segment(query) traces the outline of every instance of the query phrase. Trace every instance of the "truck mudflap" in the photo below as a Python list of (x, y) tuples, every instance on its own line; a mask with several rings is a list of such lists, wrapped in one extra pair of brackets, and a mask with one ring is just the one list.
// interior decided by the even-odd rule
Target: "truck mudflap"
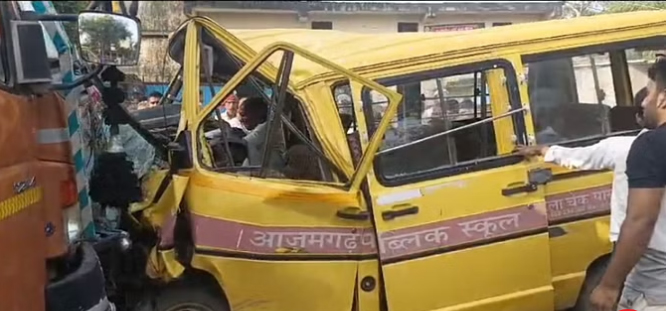
[(80, 263), (76, 270), (63, 278), (51, 283), (46, 286), (46, 311), (111, 311), (115, 310), (113, 304), (108, 301), (105, 288), (105, 282), (103, 272), (99, 260), (95, 251), (91, 245), (87, 243), (81, 243), (77, 252), (79, 252)]

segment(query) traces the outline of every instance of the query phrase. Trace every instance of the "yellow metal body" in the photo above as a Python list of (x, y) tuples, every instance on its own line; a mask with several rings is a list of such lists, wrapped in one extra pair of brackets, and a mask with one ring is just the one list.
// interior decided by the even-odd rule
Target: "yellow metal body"
[[(502, 27), (455, 34), (354, 34), (331, 31), (283, 30), (227, 31), (207, 18), (195, 17), (185, 22), (179, 31), (185, 31), (183, 110), (180, 131), (189, 131), (192, 137), (201, 137), (200, 125), (215, 105), (199, 108), (200, 68), (199, 27), (207, 30), (245, 65), (211, 101), (217, 103), (227, 96), (253, 71), (275, 80), (282, 50), (296, 54), (288, 91), (303, 102), (311, 126), (326, 156), (349, 176), (347, 184), (250, 177), (236, 174), (217, 173), (206, 169), (207, 151), (193, 153), (194, 168), (180, 172), (157, 204), (149, 203), (165, 172), (160, 172), (145, 183), (150, 200), (133, 208), (142, 210), (147, 224), (164, 231), (180, 206), (187, 206), (193, 223), (195, 250), (190, 266), (214, 275), (232, 310), (334, 310), (338, 311), (415, 310), (501, 310), (526, 311), (564, 309), (575, 305), (589, 266), (610, 253), (608, 214), (554, 225), (549, 222), (547, 208), (549, 197), (609, 185), (611, 173), (598, 173), (552, 182), (532, 192), (514, 196), (500, 195), (506, 185), (526, 183), (528, 170), (551, 167), (557, 175), (571, 173), (536, 160), (519, 162), (498, 168), (391, 187), (380, 184), (372, 164), (383, 136), (395, 114), (402, 96), (374, 82), (378, 79), (498, 59), (510, 64), (519, 82), (521, 106), (529, 108), (522, 56), (560, 49), (570, 49), (665, 35), (665, 12), (642, 12)], [(388, 249), (394, 249), (396, 236), (409, 231), (408, 237), (423, 234), (426, 239), (445, 238), (439, 228), (470, 225), (480, 215), (515, 216), (533, 220), (518, 237), (501, 240), (480, 237), (481, 245), (467, 241), (444, 253), (423, 249), (402, 258), (387, 256)], [(364, 155), (355, 169), (331, 92), (340, 81), (350, 81)], [(372, 137), (367, 131), (360, 98), (365, 87), (386, 96), (389, 106)], [(148, 274), (168, 280), (178, 277), (185, 269), (174, 260), (173, 249), (157, 247), (150, 259), (154, 267)], [(514, 124), (510, 117), (494, 121), (498, 154), (509, 155), (515, 147)], [(403, 208), (381, 198), (413, 194), (412, 204), (421, 208), (414, 216), (392, 220), (383, 219), (382, 212)], [(491, 114), (498, 115), (509, 112), (509, 98), (500, 92), (491, 92)], [(374, 220), (357, 221), (335, 217), (337, 212), (347, 207), (370, 212)], [(489, 89), (501, 89), (508, 77), (497, 69), (488, 76)], [(331, 252), (309, 252), (302, 246), (335, 242)], [(523, 112), (527, 137), (535, 136), (530, 113)], [(192, 139), (191, 150), (204, 150), (201, 139)], [(556, 227), (568, 233), (554, 238), (548, 232)], [(408, 250), (418, 242), (403, 239), (400, 246)]]

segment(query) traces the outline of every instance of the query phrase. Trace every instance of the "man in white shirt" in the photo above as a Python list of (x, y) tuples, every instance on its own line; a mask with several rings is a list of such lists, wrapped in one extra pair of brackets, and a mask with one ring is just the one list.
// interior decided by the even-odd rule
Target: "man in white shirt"
[[(615, 244), (618, 239), (621, 225), (625, 217), (628, 189), (627, 178), (625, 174), (627, 155), (636, 136), (619, 136), (604, 139), (593, 145), (585, 147), (571, 148), (559, 146), (542, 146), (520, 147), (519, 153), (529, 157), (539, 155), (544, 157), (544, 161), (556, 164), (566, 168), (584, 170), (613, 170), (614, 174), (612, 186), (611, 207), (610, 241)], [(647, 93), (640, 90), (634, 100), (635, 106), (640, 107)], [(641, 125), (641, 110), (637, 114), (637, 122)], [(638, 134), (644, 133), (646, 129)]]
[(223, 120), (230, 124), (231, 128), (238, 128), (242, 130), (247, 134), (248, 130), (242, 125), (238, 117), (238, 111), (240, 103), (239, 98), (233, 94), (224, 99), (222, 106), (223, 106), (225, 110), (221, 115)]
[[(221, 118), (230, 125), (231, 128), (241, 130), (244, 134), (248, 134), (249, 130), (241, 123), (238, 113), (239, 108), (240, 104), (247, 98), (242, 98), (240, 101), (236, 95), (232, 94), (223, 100), (222, 106), (225, 110), (220, 113)], [(221, 135), (221, 129), (215, 129), (205, 133), (205, 138), (212, 139)], [(216, 115), (213, 116), (217, 119)]]

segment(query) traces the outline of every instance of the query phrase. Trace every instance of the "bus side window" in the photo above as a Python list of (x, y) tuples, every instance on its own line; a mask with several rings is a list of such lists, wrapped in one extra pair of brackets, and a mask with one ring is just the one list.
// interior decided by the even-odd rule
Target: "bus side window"
[[(500, 82), (509, 73), (485, 63), (478, 68), (452, 69), (417, 73), (395, 78), (382, 82), (386, 87), (405, 91), (409, 86), (418, 85), (421, 96), (421, 102), (409, 108), (405, 96), (398, 111), (404, 113), (395, 117), (385, 136), (378, 156), (375, 161), (376, 174), (385, 182), (394, 184), (406, 182), (415, 178), (436, 178), (458, 174), (463, 171), (470, 171), (469, 167), (481, 167), (478, 161), (489, 161), (501, 155), (497, 149), (496, 134), (493, 122), (477, 123), (493, 116), (485, 78), (490, 74), (498, 74)], [(375, 92), (370, 91), (364, 99), (364, 105), (368, 107), (366, 114), (371, 134), (377, 126), (387, 103), (386, 98)], [(511, 93), (510, 86), (502, 86), (506, 89), (499, 89), (496, 98), (509, 98)], [(507, 107), (510, 103), (502, 106)]]
[(664, 58), (665, 52), (664, 40), (661, 47), (655, 46), (646, 46), (627, 49), (624, 52), (626, 59), (628, 71), (628, 74), (631, 86), (632, 94), (635, 95), (645, 87), (649, 81), (648, 70), (660, 55)]
[(556, 51), (542, 54), (524, 55), (523, 61), (527, 71), (529, 97), (538, 144), (551, 144), (607, 136), (625, 130), (634, 130), (640, 128), (635, 119), (638, 104), (634, 99), (647, 82), (647, 70), (661, 48), (664, 54), (665, 38), (659, 37), (595, 46), (582, 47), (570, 50)]

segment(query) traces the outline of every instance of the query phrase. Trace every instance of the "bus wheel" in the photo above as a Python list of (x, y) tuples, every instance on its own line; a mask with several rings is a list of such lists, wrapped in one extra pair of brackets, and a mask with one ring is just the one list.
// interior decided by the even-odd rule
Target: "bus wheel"
[(138, 311), (229, 311), (226, 301), (220, 295), (217, 291), (201, 287), (187, 288), (179, 286), (177, 287), (169, 287), (162, 291), (157, 295), (141, 303), (135, 310)]

